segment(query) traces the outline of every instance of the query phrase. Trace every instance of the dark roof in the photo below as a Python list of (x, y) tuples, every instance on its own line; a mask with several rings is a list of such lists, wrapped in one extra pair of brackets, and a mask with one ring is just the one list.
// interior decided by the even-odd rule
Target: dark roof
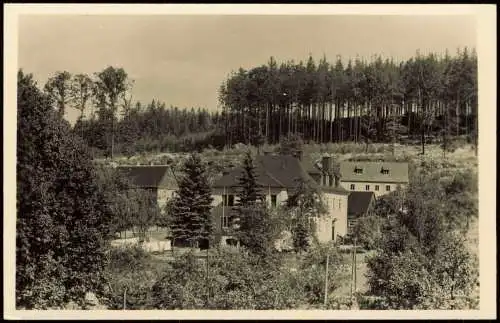
[(153, 188), (176, 189), (178, 188), (175, 176), (170, 166), (162, 165), (139, 165), (137, 166), (118, 166), (117, 169), (119, 171), (131, 181), (134, 186), (144, 188)]
[(375, 197), (374, 193), (370, 191), (364, 192), (353, 191), (349, 193), (348, 202), (348, 213), (357, 215), (361, 214), (365, 214), (368, 210), (371, 202)]
[[(296, 180), (300, 178), (310, 182), (315, 186), (315, 182), (303, 168), (299, 160), (293, 156), (273, 155), (257, 155), (254, 160), (254, 164), (257, 177), (257, 181), (261, 186), (266, 187), (295, 188), (297, 184)], [(241, 175), (243, 170), (240, 166), (231, 170), (216, 181), (213, 185), (214, 188), (229, 187), (233, 187), (238, 186), (238, 179)]]
[(312, 174), (321, 174), (321, 172), (319, 168), (318, 167), (318, 160), (314, 159), (311, 155), (303, 155), (301, 161), (304, 169), (307, 173)]
[[(403, 183), (408, 183), (408, 163), (404, 162), (370, 162), (362, 161), (358, 162), (340, 162), (341, 181), (354, 182), (358, 181), (365, 182), (380, 182)], [(355, 173), (355, 169), (362, 169), (362, 173)], [(382, 173), (382, 169), (389, 170), (387, 174)]]

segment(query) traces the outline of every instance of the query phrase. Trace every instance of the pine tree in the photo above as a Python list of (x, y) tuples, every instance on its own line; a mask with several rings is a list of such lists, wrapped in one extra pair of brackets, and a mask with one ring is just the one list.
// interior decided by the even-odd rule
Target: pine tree
[(289, 197), (286, 204), (286, 208), (292, 215), (292, 235), (294, 248), (296, 252), (306, 251), (310, 245), (310, 239), (315, 235), (312, 227), (310, 224), (310, 218), (318, 217), (325, 213), (325, 208), (321, 201), (320, 194), (318, 190), (309, 183), (302, 179), (298, 179), (296, 187)]
[(233, 218), (233, 227), (241, 244), (254, 254), (265, 257), (271, 250), (273, 242), (273, 231), (269, 211), (265, 203), (265, 199), (261, 192), (252, 158), (250, 151), (248, 151), (243, 162), (243, 171), (239, 181), (239, 190), (237, 196), (237, 201)]
[(250, 151), (247, 152), (243, 161), (243, 172), (242, 176), (238, 178), (238, 185), (240, 189), (238, 195), (238, 205), (251, 207), (260, 202), (263, 202), (264, 197), (260, 190), (259, 183), (257, 183), (257, 175), (255, 171), (255, 167), (253, 162), (253, 158)]
[(213, 226), (211, 216), (211, 202), (212, 204), (211, 190), (208, 181), (206, 169), (200, 158), (197, 154), (191, 154), (185, 162), (183, 169), (184, 176), (179, 183), (179, 188), (175, 197), (172, 203), (172, 212), (173, 216), (171, 229), (174, 240), (180, 242), (186, 242), (192, 247), (197, 247), (201, 243), (205, 244), (210, 241), (213, 233)]

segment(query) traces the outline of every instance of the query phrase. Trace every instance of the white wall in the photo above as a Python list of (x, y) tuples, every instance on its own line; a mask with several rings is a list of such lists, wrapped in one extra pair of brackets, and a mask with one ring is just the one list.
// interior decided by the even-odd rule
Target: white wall
[[(376, 197), (391, 193), (391, 192), (396, 191), (398, 185), (400, 185), (403, 189), (405, 186), (404, 184), (394, 183), (386, 183), (382, 182), (378, 183), (370, 182), (355, 182), (341, 181), (341, 186), (345, 188), (346, 190), (350, 191), (367, 191), (365, 187), (369, 184), (369, 191), (375, 192), (374, 193)], [(374, 190), (376, 185), (379, 185), (379, 189), (378, 191)], [(390, 191), (386, 191), (386, 187), (388, 184), (390, 187)], [(355, 190), (351, 189), (351, 185), (355, 185), (354, 189)]]
[(316, 231), (315, 233), (320, 243), (326, 243), (330, 241), (332, 241), (332, 217), (328, 216), (325, 216), (314, 218), (314, 222), (316, 225)]
[(266, 202), (270, 207), (271, 205), (271, 195), (275, 195), (277, 196), (276, 199), (277, 200), (276, 205), (278, 206), (284, 204), (288, 198), (288, 195), (286, 190), (279, 191), (273, 190), (270, 191), (271, 194), (269, 194), (269, 191), (265, 191), (264, 194), (265, 194)]
[[(342, 236), (347, 235), (347, 218), (348, 194), (323, 193), (322, 197), (327, 207), (327, 213), (324, 217), (315, 218), (316, 230), (316, 235), (321, 243), (332, 241), (332, 225), (334, 219), (336, 219), (335, 224), (335, 235), (333, 238), (336, 239), (337, 235)], [(271, 190), (271, 194), (277, 195), (277, 205), (285, 203), (288, 197), (286, 190), (281, 191)], [(213, 199), (212, 205), (214, 206), (222, 203), (222, 195), (216, 194), (212, 195)], [(265, 191), (266, 202), (270, 204), (271, 202), (271, 196)], [(235, 204), (237, 199), (235, 198)]]
[[(268, 205), (271, 205), (271, 195), (276, 195), (277, 205), (279, 205), (285, 203), (288, 198), (288, 194), (287, 194), (286, 190), (276, 190), (270, 189), (270, 195), (268, 190), (263, 191), (263, 194), (265, 194), (266, 203), (268, 203)], [(213, 202), (212, 201), (212, 206), (216, 206), (222, 203), (223, 199), (222, 198), (222, 194), (212, 194)], [(236, 205), (236, 203), (238, 199), (237, 197), (234, 193), (230, 193), (234, 195), (234, 202)]]
[(167, 201), (173, 197), (173, 193), (175, 193), (175, 190), (169, 189), (158, 189), (157, 194), (157, 202), (160, 208), (163, 209)]
[(323, 200), (327, 208), (329, 216), (332, 220), (335, 219), (335, 235), (334, 239), (336, 239), (337, 235), (344, 236), (347, 234), (347, 229), (348, 195), (346, 194), (323, 193)]

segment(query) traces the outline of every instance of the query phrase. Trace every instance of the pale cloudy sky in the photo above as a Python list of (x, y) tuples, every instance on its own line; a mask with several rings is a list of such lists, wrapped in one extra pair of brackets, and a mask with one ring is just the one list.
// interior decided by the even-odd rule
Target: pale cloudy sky
[[(453, 54), (458, 47), (476, 47), (476, 24), (474, 16), (349, 16), (342, 15), (316, 16), (201, 15), (113, 16), (40, 15), (36, 16), (20, 16), (19, 23), (18, 64), (26, 72), (33, 73), (41, 86), (56, 71), (66, 70), (72, 73), (94, 73), (110, 66), (123, 67), (134, 81), (133, 99), (143, 102), (159, 99), (169, 106), (217, 108), (218, 88), (232, 70), (236, 70), (240, 67), (249, 68), (266, 63), (271, 55), (279, 62), (290, 59), (305, 61), (310, 53), (318, 60), (324, 53), (329, 61), (334, 62), (336, 55), (353, 58), (357, 55), (369, 58), (373, 54), (380, 54), (400, 60), (414, 55), (416, 50), (442, 53), (447, 49)], [(74, 120), (78, 112), (70, 109), (68, 119)]]

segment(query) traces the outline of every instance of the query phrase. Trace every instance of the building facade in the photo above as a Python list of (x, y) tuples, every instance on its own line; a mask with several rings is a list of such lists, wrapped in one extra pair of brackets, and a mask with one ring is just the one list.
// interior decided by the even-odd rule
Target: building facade
[(403, 189), (407, 186), (409, 181), (408, 172), (408, 163), (402, 162), (355, 162), (348, 161), (340, 163), (340, 169), (341, 185), (347, 190), (355, 192), (373, 192), (376, 197), (391, 193), (399, 188)]
[[(347, 231), (347, 197), (349, 192), (339, 185), (335, 185), (333, 180), (327, 185), (322, 185), (322, 181), (318, 181), (316, 174), (308, 172), (303, 166), (300, 159), (292, 156), (257, 155), (254, 161), (256, 176), (266, 202), (271, 209), (285, 204), (289, 196), (297, 187), (297, 180), (303, 180), (320, 189), (322, 199), (327, 209), (326, 215), (311, 218), (315, 225), (315, 235), (321, 243), (336, 240), (338, 236), (344, 236)], [(239, 167), (228, 171), (212, 185), (214, 222), (218, 230), (218, 240), (224, 244), (231, 244), (236, 242), (229, 232), (229, 225), (232, 207), (237, 204), (238, 179), (243, 171)]]
[(161, 211), (163, 211), (166, 203), (169, 199), (173, 197), (178, 188), (175, 176), (170, 166), (166, 165), (134, 165), (132, 166), (118, 166), (117, 170), (130, 181), (132, 188), (138, 188), (148, 190), (156, 201)]

